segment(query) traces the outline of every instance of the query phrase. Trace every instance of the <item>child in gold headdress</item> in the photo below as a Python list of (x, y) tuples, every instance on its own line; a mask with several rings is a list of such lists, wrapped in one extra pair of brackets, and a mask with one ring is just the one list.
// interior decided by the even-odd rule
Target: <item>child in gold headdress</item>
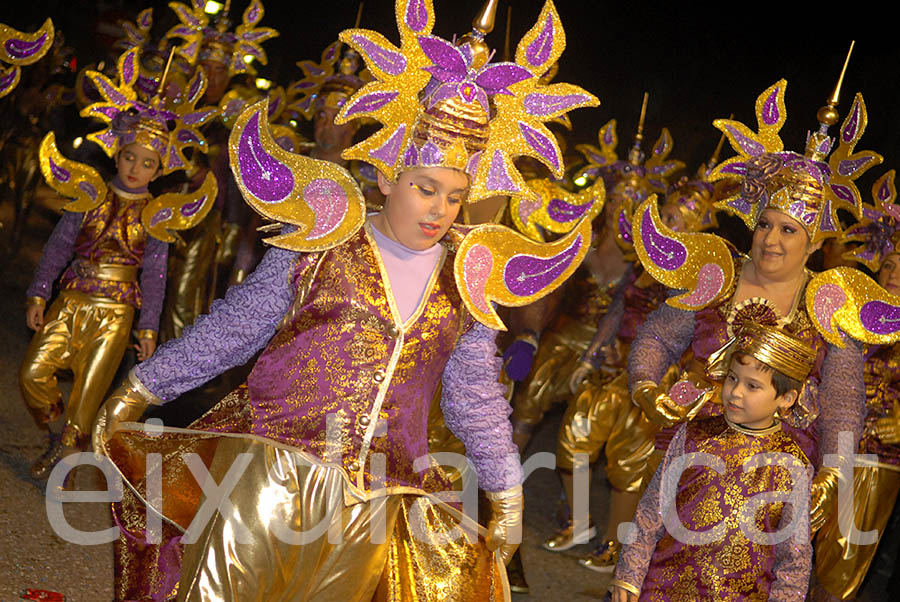
[[(724, 415), (692, 421), (680, 428), (638, 506), (634, 522), (637, 528), (630, 543), (625, 544), (612, 584), (614, 601), (756, 599), (805, 600), (812, 557), (808, 523), (809, 461), (790, 435), (782, 431), (779, 416), (788, 413), (802, 394), (817, 355), (806, 343), (773, 326), (753, 322), (761, 315), (773, 316), (775, 312), (746, 307), (742, 316), (732, 321), (733, 338), (725, 356), (709, 369), (716, 376), (727, 366), (722, 392)], [(688, 459), (695, 453), (705, 454), (701, 461)]]
[[(215, 115), (215, 109), (192, 110), (204, 87), (202, 76), (193, 82), (194, 95), (177, 113), (165, 110), (153, 101), (149, 104), (139, 102), (132, 87), (137, 77), (138, 50), (123, 53), (119, 61), (119, 85), (96, 72), (88, 73), (107, 99), (86, 108), (82, 114), (103, 118), (110, 127), (88, 136), (116, 160), (117, 175), (108, 186), (90, 166), (65, 159), (56, 148), (53, 132), (41, 144), (41, 166), (46, 180), (62, 195), (77, 198), (64, 207), (65, 212), (46, 245), (28, 293), (26, 322), (36, 333), (25, 353), (19, 376), (20, 390), (37, 424), (45, 429), (63, 413), (62, 395), (57, 385), (56, 371), (70, 369), (75, 373), (74, 385), (65, 410), (66, 424), (61, 436), (50, 433), (49, 449), (32, 467), (33, 477), (44, 477), (67, 448), (78, 448), (87, 442), (95, 415), (128, 345), (135, 308), (141, 310), (138, 326), (138, 360), (145, 360), (153, 354), (165, 287), (167, 245), (173, 238), (166, 230), (190, 227), (209, 210), (216, 187), (211, 180), (194, 195), (167, 195), (154, 199), (146, 186), (158, 176), (189, 166), (182, 149), (189, 146), (206, 150), (196, 126)], [(54, 282), (61, 272), (61, 293), (45, 313)]]

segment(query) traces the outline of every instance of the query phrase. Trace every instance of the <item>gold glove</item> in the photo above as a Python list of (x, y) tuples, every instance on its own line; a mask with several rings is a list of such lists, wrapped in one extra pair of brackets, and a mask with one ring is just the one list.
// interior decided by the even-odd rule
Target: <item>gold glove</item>
[(632, 401), (641, 408), (649, 420), (664, 427), (669, 427), (681, 422), (685, 419), (692, 407), (679, 405), (657, 384), (649, 380), (644, 380), (637, 383), (632, 393)]
[(92, 442), (95, 454), (100, 455), (102, 452), (103, 444), (110, 439), (121, 423), (139, 420), (149, 404), (161, 405), (162, 401), (150, 392), (137, 377), (132, 369), (123, 383), (100, 408), (94, 422), (92, 436)]
[(812, 535), (823, 526), (837, 497), (837, 491), (841, 472), (835, 467), (821, 467), (812, 482), (810, 502), (810, 530)]
[(488, 533), (486, 539), (488, 549), (492, 551), (496, 550), (505, 565), (509, 562), (522, 540), (522, 528), (524, 501), (522, 485), (517, 486), (498, 492), (485, 492), (487, 497), (491, 504), (492, 517), (488, 525)]

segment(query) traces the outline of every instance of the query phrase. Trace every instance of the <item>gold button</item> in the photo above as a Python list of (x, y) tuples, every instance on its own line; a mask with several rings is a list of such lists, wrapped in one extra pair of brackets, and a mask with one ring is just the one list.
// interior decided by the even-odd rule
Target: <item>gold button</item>
[(385, 373), (384, 371), (379, 369), (380, 370), (376, 370), (373, 377), (374, 381), (380, 383), (384, 381), (385, 377)]
[(393, 337), (397, 337), (399, 333), (399, 331), (396, 326), (392, 325), (388, 327), (387, 332), (389, 336)]
[(369, 425), (370, 421), (369, 417), (365, 415), (364, 415), (360, 417), (359, 422), (361, 425), (365, 426)]
[(349, 467), (350, 471), (355, 472), (359, 471), (360, 467), (358, 463), (359, 462), (353, 461), (349, 464), (348, 469)]

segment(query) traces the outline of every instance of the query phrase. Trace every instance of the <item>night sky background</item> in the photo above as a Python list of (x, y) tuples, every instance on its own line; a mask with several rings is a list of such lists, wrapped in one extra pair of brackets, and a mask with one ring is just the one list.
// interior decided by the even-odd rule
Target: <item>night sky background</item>
[[(597, 130), (612, 117), (618, 120), (619, 156), (623, 158), (632, 142), (644, 90), (650, 92), (644, 147), (646, 151), (665, 125), (675, 138), (672, 157), (684, 160), (692, 171), (712, 153), (720, 134), (710, 123), (731, 113), (755, 130), (754, 104), (756, 96), (783, 76), (788, 82), (786, 101), (788, 117), (781, 134), (787, 149), (802, 152), (807, 130), (817, 127), (815, 116), (834, 86), (851, 39), (857, 40), (838, 108), (843, 120), (857, 90), (865, 95), (870, 124), (857, 149), (872, 149), (886, 156), (884, 164), (871, 170), (859, 183), (866, 198), (872, 181), (887, 169), (896, 167), (900, 142), (900, 111), (897, 106), (900, 51), (896, 46), (895, 19), (877, 4), (835, 4), (796, 2), (735, 3), (671, 2), (601, 2), (594, 0), (557, 0), (556, 4), (566, 30), (567, 44), (556, 81), (577, 83), (601, 98), (601, 107), (571, 112), (574, 127), (569, 143), (596, 142)], [(264, 44), (270, 63), (260, 68), (260, 74), (284, 85), (300, 76), (297, 59), (318, 59), (323, 48), (336, 39), (340, 30), (353, 26), (358, 6), (357, 0), (299, 1), (267, 0), (262, 24), (279, 29), (281, 36)], [(177, 20), (164, 1), (96, 2), (81, 0), (36, 0), (14, 4), (6, 0), (0, 12), (0, 21), (21, 29), (33, 29), (48, 15), (76, 49), (81, 65), (103, 55), (98, 43), (108, 39), (105, 27), (96, 23), (136, 15), (141, 9), (154, 5), (154, 33), (163, 33)], [(495, 30), (486, 40), (502, 54), (507, 5), (512, 3), (512, 45), (534, 24), (544, 0), (501, 0)], [(480, 0), (435, 0), (436, 20), (435, 33), (447, 38), (466, 32), (480, 5)], [(366, 0), (361, 26), (381, 32), (392, 42), (398, 43), (392, 0)], [(238, 22), (248, 0), (233, 0), (232, 20)], [(733, 154), (726, 143), (723, 159)]]

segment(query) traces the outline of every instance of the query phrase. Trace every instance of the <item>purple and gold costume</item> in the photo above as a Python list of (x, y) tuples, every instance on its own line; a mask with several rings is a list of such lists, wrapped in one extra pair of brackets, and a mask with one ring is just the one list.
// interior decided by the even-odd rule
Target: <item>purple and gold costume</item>
[(148, 335), (157, 331), (165, 287), (167, 244), (149, 236), (141, 222), (141, 212), (152, 197), (146, 191), (128, 192), (114, 182), (109, 188), (105, 201), (93, 210), (83, 213), (65, 212), (45, 246), (27, 295), (37, 303), (49, 301), (54, 281), (62, 271), (61, 293), (48, 310), (43, 328), (35, 335), (26, 351), (20, 371), (19, 385), (27, 405), (38, 424), (47, 424), (62, 413), (62, 399), (55, 374), (59, 370), (71, 368), (76, 376), (66, 409), (66, 438), (72, 444), (83, 441), (90, 431), (96, 411), (112, 381), (129, 340), (134, 311), (139, 308), (138, 331)]
[[(639, 601), (692, 602), (720, 600), (756, 600), (801, 601), (805, 599), (810, 570), (811, 552), (808, 529), (777, 544), (764, 545), (747, 538), (747, 526), (771, 534), (793, 524), (794, 508), (782, 501), (765, 504), (765, 511), (756, 513), (751, 525), (742, 524), (741, 509), (753, 498), (764, 493), (790, 493), (795, 484), (787, 467), (805, 469), (809, 461), (793, 440), (776, 425), (769, 429), (751, 430), (729, 423), (722, 415), (693, 421), (681, 426), (639, 504), (634, 522), (637, 528), (634, 542), (624, 547), (614, 577), (613, 584), (639, 594)], [(663, 522), (661, 500), (673, 499), (678, 519), (689, 531), (702, 532), (723, 524), (723, 533), (713, 541), (694, 545), (680, 541), (669, 532)], [(681, 475), (674, 491), (666, 491), (663, 475), (676, 459), (697, 452), (713, 455), (724, 463), (724, 472), (718, 472), (707, 466), (688, 466)], [(744, 472), (744, 461), (764, 451), (784, 454), (779, 462)]]

